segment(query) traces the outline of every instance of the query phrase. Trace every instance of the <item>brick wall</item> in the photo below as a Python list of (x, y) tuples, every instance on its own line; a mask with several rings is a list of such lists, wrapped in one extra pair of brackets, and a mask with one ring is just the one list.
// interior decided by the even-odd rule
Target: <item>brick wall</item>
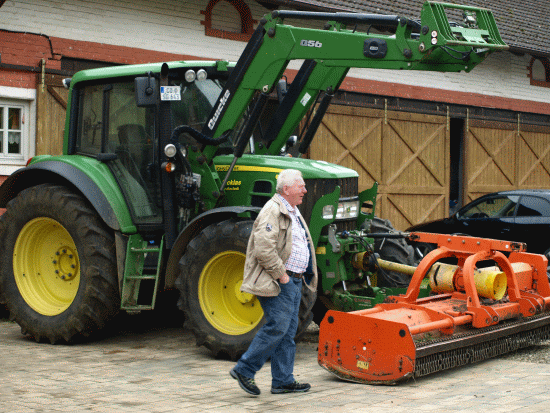
[(134, 64), (164, 61), (185, 60), (201, 60), (194, 56), (154, 51), (136, 48), (60, 38), (28, 33), (11, 32), (0, 30), (0, 47), (1, 63), (9, 66), (0, 69), (0, 86), (24, 88), (35, 88), (40, 76), (42, 59), (44, 59), (46, 69), (61, 70), (61, 56), (66, 57), (107, 62), (115, 64)]
[(32, 89), (30, 88), (35, 88), (37, 81), (37, 74), (31, 72), (27, 72), (19, 70), (0, 69), (0, 86), (5, 86), (10, 87)]
[(36, 68), (37, 72), (43, 58), (47, 69), (61, 69), (61, 56), (122, 64), (131, 64), (178, 60), (201, 60), (195, 56), (162, 52), (123, 46), (53, 37), (36, 34), (12, 32), (0, 30), (0, 46), (1, 62), (5, 64)]
[(47, 59), (47, 68), (60, 69), (60, 55), (55, 55), (52, 51), (48, 36), (37, 34), (13, 32), (2, 30), (0, 32), (0, 51), (2, 58), (2, 63), (14, 65), (29, 66), (36, 66), (41, 59)]
[(83, 41), (60, 38), (51, 38), (53, 48), (55, 52), (67, 57), (116, 63), (121, 64), (133, 64), (179, 60), (202, 60), (194, 56), (169, 53), (130, 47)]

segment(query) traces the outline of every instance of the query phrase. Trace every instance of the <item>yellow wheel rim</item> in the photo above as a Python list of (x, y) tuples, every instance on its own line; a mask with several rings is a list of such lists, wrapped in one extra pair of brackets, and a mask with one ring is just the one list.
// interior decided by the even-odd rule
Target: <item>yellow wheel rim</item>
[(14, 276), (18, 289), (26, 303), (37, 312), (46, 316), (55, 316), (66, 310), (72, 303), (77, 293), (80, 280), (80, 273), (79, 260), (75, 243), (66, 229), (58, 222), (50, 218), (40, 217), (29, 221), (22, 229), (15, 243), (13, 255), (13, 264)]
[(225, 251), (211, 258), (201, 273), (198, 288), (198, 294), (202, 311), (209, 323), (220, 332), (230, 335), (240, 335), (245, 334), (255, 328), (263, 317), (263, 311), (258, 300), (254, 295), (241, 292), (240, 287), (242, 283), (245, 258), (245, 254), (234, 251)]

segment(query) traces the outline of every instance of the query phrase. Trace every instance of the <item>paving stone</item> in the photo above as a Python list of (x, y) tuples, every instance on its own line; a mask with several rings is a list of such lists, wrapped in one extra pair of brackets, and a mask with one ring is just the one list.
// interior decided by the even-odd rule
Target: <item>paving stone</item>
[(181, 328), (157, 329), (153, 331), (127, 332), (95, 342), (71, 346), (39, 344), (21, 335), (19, 327), (13, 323), (0, 320), (0, 413), (75, 412), (139, 413), (204, 412), (331, 412), (391, 413), (438, 412), (497, 413), (502, 412), (532, 413), (550, 410), (550, 394), (547, 390), (550, 365), (503, 359), (496, 359), (414, 380), (394, 386), (372, 386), (342, 381), (318, 366), (315, 342), (298, 342), (295, 370), (296, 379), (313, 385), (310, 393), (275, 395), (270, 394), (271, 374), (269, 363), (257, 374), (256, 380), (263, 393), (257, 398), (243, 392), (228, 373), (235, 362), (214, 358), (204, 347), (197, 347), (191, 334)]

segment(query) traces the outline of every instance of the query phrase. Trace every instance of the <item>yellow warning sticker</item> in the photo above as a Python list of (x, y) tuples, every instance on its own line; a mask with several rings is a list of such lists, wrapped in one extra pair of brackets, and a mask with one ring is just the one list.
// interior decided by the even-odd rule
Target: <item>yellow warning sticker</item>
[(369, 369), (369, 363), (364, 361), (357, 361), (357, 367), (362, 369), (367, 370)]

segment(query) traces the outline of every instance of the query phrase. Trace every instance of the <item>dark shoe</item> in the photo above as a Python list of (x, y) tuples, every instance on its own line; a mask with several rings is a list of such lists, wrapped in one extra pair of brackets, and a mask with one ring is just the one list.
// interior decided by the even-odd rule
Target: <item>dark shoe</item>
[(271, 393), (276, 394), (286, 393), (301, 392), (306, 392), (310, 390), (311, 386), (310, 384), (306, 383), (299, 383), (296, 381), (290, 384), (278, 387), (272, 387), (271, 389)]
[(232, 369), (230, 372), (231, 377), (237, 380), (241, 388), (246, 392), (255, 396), (260, 395), (260, 390), (256, 385), (254, 380), (249, 378), (245, 377)]

